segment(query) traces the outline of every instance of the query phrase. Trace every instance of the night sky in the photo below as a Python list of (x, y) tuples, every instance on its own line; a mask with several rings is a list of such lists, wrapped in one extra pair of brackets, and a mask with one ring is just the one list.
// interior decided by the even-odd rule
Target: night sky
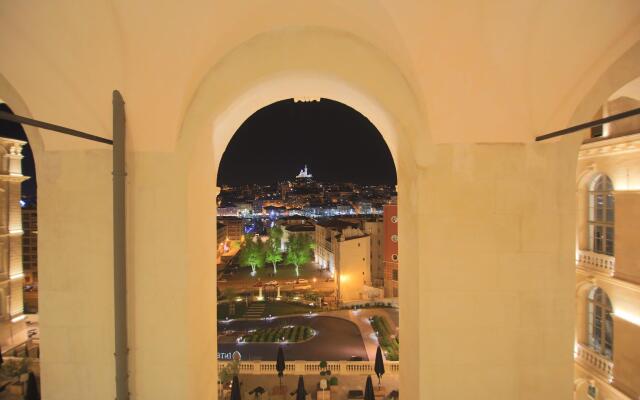
[(325, 99), (318, 102), (295, 102), (291, 99), (274, 103), (259, 110), (246, 120), (234, 135), (223, 155), (218, 174), (218, 184), (238, 185), (255, 183), (268, 184), (287, 179), (293, 179), (306, 163), (315, 180), (330, 182), (350, 182), (364, 184), (386, 184), (395, 185), (397, 180), (395, 168), (391, 154), (381, 134), (368, 119), (355, 110), (341, 103)]
[[(23, 148), (22, 154), (25, 156), (22, 162), (23, 175), (31, 177), (31, 178), (22, 183), (22, 194), (25, 199), (34, 203), (36, 200), (36, 185), (35, 168), (33, 156), (31, 149), (28, 143)], [(15, 123), (3, 120), (0, 119), (0, 136), (27, 141), (26, 133), (20, 124)], [(0, 111), (12, 112), (8, 106), (4, 103), (0, 103)]]

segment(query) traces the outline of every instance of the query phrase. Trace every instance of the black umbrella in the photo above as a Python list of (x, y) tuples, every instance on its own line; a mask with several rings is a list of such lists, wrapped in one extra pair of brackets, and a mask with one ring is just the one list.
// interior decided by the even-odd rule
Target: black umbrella
[(232, 382), (231, 394), (230, 395), (230, 400), (241, 400), (240, 384), (237, 375), (234, 375)]
[(278, 377), (280, 378), (280, 386), (282, 386), (282, 377), (284, 374), (285, 368), (286, 368), (284, 355), (282, 347), (279, 347), (278, 350), (276, 364), (276, 369), (278, 373)]
[(367, 378), (365, 386), (364, 395), (364, 400), (375, 400), (375, 396), (372, 381), (370, 374)]
[(304, 384), (303, 376), (301, 375), (299, 378), (297, 388), (295, 391), (290, 393), (292, 395), (296, 394), (295, 400), (305, 400), (306, 398), (307, 393), (305, 389)]
[(36, 378), (33, 372), (29, 372), (27, 383), (26, 391), (25, 400), (39, 400), (41, 399), (39, 391), (37, 385)]
[(261, 395), (265, 393), (265, 389), (262, 386), (258, 386), (248, 393), (251, 395), (254, 395), (256, 400), (258, 400), (259, 399)]
[(385, 371), (384, 362), (381, 349), (379, 345), (377, 348), (375, 360), (374, 370), (379, 380), (379, 388), (381, 384), (381, 377), (384, 375)]

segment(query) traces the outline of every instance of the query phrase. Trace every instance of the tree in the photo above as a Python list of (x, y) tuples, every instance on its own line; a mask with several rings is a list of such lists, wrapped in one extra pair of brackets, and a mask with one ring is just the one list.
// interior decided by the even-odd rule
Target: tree
[(280, 249), (282, 246), (283, 229), (279, 226), (275, 226), (270, 229), (269, 230), (269, 240), (272, 240), (274, 245), (278, 248)]
[(280, 250), (280, 246), (277, 246), (276, 241), (269, 237), (269, 241), (267, 243), (267, 248), (265, 251), (265, 260), (273, 265), (273, 273), (277, 275), (278, 271), (277, 266), (279, 262), (282, 262), (282, 251)]
[(240, 362), (234, 359), (226, 364), (219, 372), (219, 378), (220, 384), (225, 385), (229, 384), (232, 381), (233, 377), (238, 375)]
[(295, 265), (296, 269), (296, 276), (299, 276), (299, 267), (309, 262), (312, 256), (312, 249), (315, 247), (312, 241), (307, 235), (292, 235), (288, 242), (287, 263)]
[(255, 240), (250, 235), (246, 235), (245, 238), (244, 244), (240, 251), (239, 258), (239, 262), (241, 266), (250, 266), (252, 269), (252, 275), (255, 275), (257, 271), (257, 268), (263, 268), (265, 261), (265, 254), (264, 247), (261, 241)]

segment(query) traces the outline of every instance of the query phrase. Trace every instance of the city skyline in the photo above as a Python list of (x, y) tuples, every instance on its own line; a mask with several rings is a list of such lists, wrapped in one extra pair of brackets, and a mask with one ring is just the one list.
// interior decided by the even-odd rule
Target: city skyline
[(355, 110), (341, 103), (326, 99), (310, 102), (296, 102), (289, 99), (274, 103), (257, 111), (243, 123), (231, 140), (222, 157), (218, 174), (218, 184), (236, 186), (253, 183), (266, 184), (292, 179), (307, 165), (314, 178), (319, 181), (340, 183), (347, 182), (362, 184), (382, 184), (395, 185), (397, 181), (395, 166), (389, 149), (381, 134), (367, 118)]

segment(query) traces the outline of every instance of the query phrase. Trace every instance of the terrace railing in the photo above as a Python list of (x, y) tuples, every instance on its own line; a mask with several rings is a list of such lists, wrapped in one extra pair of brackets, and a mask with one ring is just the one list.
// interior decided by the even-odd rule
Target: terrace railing
[(615, 269), (615, 257), (584, 250), (579, 250), (577, 256), (576, 265), (591, 270), (613, 276)]
[[(327, 363), (327, 369), (331, 371), (332, 375), (374, 375), (374, 361), (336, 361)], [(275, 361), (242, 361), (239, 366), (240, 373), (252, 375), (277, 375)], [(291, 361), (285, 363), (285, 374), (289, 373), (297, 375), (318, 375), (321, 371), (318, 361)], [(385, 364), (385, 373), (390, 374), (399, 374), (399, 361), (387, 361)], [(218, 370), (222, 369), (231, 361), (218, 361)]]
[(584, 367), (594, 371), (602, 377), (611, 382), (613, 375), (613, 362), (592, 350), (586, 346), (581, 344), (577, 344), (574, 353), (574, 357), (576, 362)]

